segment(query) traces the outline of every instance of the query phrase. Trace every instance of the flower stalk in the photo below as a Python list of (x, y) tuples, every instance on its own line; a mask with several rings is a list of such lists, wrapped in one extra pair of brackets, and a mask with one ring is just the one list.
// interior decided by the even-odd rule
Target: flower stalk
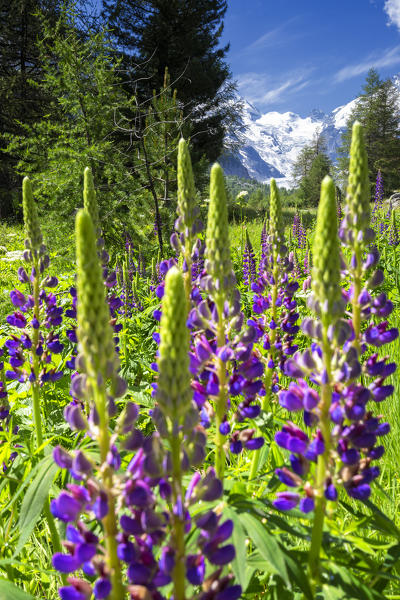
[(106, 387), (106, 382), (109, 377), (114, 375), (116, 367), (116, 357), (109, 317), (109, 311), (105, 296), (102, 272), (98, 258), (96, 243), (96, 235), (90, 215), (86, 210), (82, 210), (77, 214), (76, 225), (77, 255), (77, 287), (78, 303), (77, 308), (78, 328), (77, 333), (81, 356), (85, 366), (85, 383), (90, 403), (98, 416), (98, 441), (102, 466), (101, 473), (101, 482), (107, 497), (108, 512), (102, 517), (107, 561), (112, 589), (109, 600), (119, 600), (125, 597), (126, 590), (122, 582), (121, 565), (117, 553), (117, 527), (113, 472), (107, 461), (111, 448), (109, 429), (109, 411)]

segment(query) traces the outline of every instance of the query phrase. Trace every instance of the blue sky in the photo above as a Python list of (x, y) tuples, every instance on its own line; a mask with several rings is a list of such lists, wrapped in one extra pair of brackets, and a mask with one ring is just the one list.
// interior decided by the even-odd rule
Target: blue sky
[(383, 79), (400, 72), (400, 0), (229, 0), (222, 43), (230, 42), (231, 46), (227, 58), (241, 95), (252, 102), (262, 111), (292, 111), (305, 116), (314, 108), (327, 112), (349, 101), (357, 96), (365, 80), (366, 73), (370, 67), (375, 66)]

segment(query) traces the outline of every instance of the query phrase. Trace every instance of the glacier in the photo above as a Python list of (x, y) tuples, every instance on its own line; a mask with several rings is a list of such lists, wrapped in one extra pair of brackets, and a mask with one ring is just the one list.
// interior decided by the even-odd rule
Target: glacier
[(227, 175), (237, 175), (241, 177), (255, 179), (260, 182), (267, 183), (273, 176), (279, 185), (285, 187), (292, 187), (291, 175), (293, 164), (303, 147), (311, 141), (316, 133), (320, 132), (324, 136), (330, 158), (335, 161), (342, 133), (345, 129), (347, 119), (357, 100), (357, 98), (344, 105), (336, 108), (329, 114), (314, 109), (306, 118), (292, 112), (281, 113), (276, 111), (267, 112), (263, 114), (250, 102), (242, 98), (243, 106), (244, 143), (235, 155), (230, 154), (222, 156), (220, 161)]

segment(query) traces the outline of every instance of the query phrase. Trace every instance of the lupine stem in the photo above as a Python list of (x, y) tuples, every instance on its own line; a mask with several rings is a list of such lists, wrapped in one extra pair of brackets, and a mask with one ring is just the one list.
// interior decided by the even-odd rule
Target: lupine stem
[[(34, 378), (32, 385), (33, 416), (36, 436), (37, 448), (41, 447), (43, 443), (42, 421), (41, 417), (40, 396), (40, 391), (38, 379), (39, 375), (39, 358), (36, 352), (39, 340), (39, 327), (33, 328), (32, 341), (32, 349), (31, 353), (32, 357), (32, 363)], [(34, 264), (35, 274), (36, 272), (33, 283), (34, 315), (39, 322), (40, 313), (39, 310), (39, 281), (38, 272), (39, 266), (37, 260)]]
[(357, 350), (360, 351), (360, 339), (361, 317), (361, 306), (359, 300), (362, 284), (362, 258), (359, 246), (356, 246), (355, 252), (356, 266), (353, 272), (353, 284), (352, 307), (352, 321), (355, 338), (354, 339), (354, 344)]
[[(39, 341), (39, 337), (40, 327), (33, 328), (32, 339), (32, 365), (34, 377), (31, 388), (32, 390), (33, 415), (36, 437), (36, 441), (37, 451), (43, 444), (43, 437), (40, 400), (39, 373), (39, 357), (36, 351)], [(57, 552), (61, 552), (61, 544), (59, 534), (55, 524), (53, 516), (51, 513), (48, 498), (46, 498), (43, 509), (44, 514), (47, 521), (54, 550)], [(34, 316), (40, 323), (39, 290), (39, 267), (38, 260), (34, 262), (35, 275), (33, 283)], [(65, 581), (65, 575), (62, 580)]]
[[(174, 591), (174, 599), (179, 600), (185, 600), (185, 542), (184, 517), (178, 510), (174, 513), (173, 520), (173, 535), (175, 554), (175, 562), (172, 575)], [(172, 462), (173, 496), (174, 506), (177, 507), (181, 505), (182, 501), (182, 480), (181, 457), (181, 435), (171, 435), (171, 442)]]
[(191, 302), (192, 279), (192, 262), (190, 252), (185, 252), (185, 258), (187, 270), (184, 274), (184, 281), (185, 293), (187, 301), (188, 306), (188, 310), (190, 310)]
[(129, 265), (128, 261), (124, 261), (123, 266), (123, 277), (125, 290), (124, 305), (124, 321), (123, 328), (124, 326), (123, 339), (123, 352), (125, 360), (127, 360), (127, 352), (128, 332), (127, 328), (128, 316), (127, 314), (128, 310), (128, 303), (130, 290), (129, 283), (130, 283), (129, 276)]
[[(273, 274), (274, 282), (271, 293), (271, 317), (275, 324), (277, 321), (277, 307), (276, 305), (278, 293), (278, 286), (279, 268), (276, 262), (276, 256), (274, 252), (274, 265)], [(264, 381), (265, 395), (262, 400), (262, 411), (266, 412), (270, 406), (271, 400), (271, 392), (272, 380), (274, 369), (267, 366), (264, 377)], [(249, 476), (249, 481), (253, 480), (257, 475), (260, 452), (261, 448), (257, 450), (253, 451), (252, 463), (251, 464)], [(273, 349), (276, 337), (276, 329), (272, 329), (270, 336), (270, 350), (268, 354), (268, 359), (273, 359)]]
[[(270, 403), (271, 394), (271, 390), (273, 370), (267, 367), (264, 378), (265, 394), (262, 401), (262, 410), (266, 411)], [(249, 476), (249, 481), (253, 480), (256, 476), (258, 471), (259, 458), (260, 454), (260, 449), (252, 451), (253, 453)]]
[(321, 385), (320, 418), (320, 426), (325, 446), (324, 453), (318, 456), (317, 470), (317, 474), (315, 486), (315, 501), (314, 518), (308, 564), (313, 594), (315, 595), (316, 587), (319, 581), (320, 573), (320, 555), (322, 543), (323, 530), (326, 508), (326, 500), (324, 494), (324, 485), (328, 470), (330, 454), (330, 437), (331, 439), (329, 412), (332, 397), (331, 376), (331, 360), (332, 354), (329, 340), (328, 339), (328, 324), (325, 324), (323, 331), (323, 360), (328, 382)]
[[(217, 358), (217, 375), (219, 383), (219, 393), (215, 403), (216, 423), (215, 454), (215, 465), (217, 477), (222, 481), (224, 477), (225, 463), (225, 455), (224, 448), (225, 436), (221, 433), (220, 428), (227, 409), (226, 371), (226, 367), (224, 362), (221, 358)], [(223, 310), (224, 306), (223, 301), (219, 303), (218, 310), (217, 348), (221, 348), (225, 343), (225, 321), (223, 315)]]
[[(44, 504), (43, 511), (49, 527), (50, 533), (51, 538), (53, 546), (55, 552), (61, 552), (62, 547), (61, 546), (60, 538), (54, 519), (53, 515), (51, 514), (49, 501), (47, 497)], [(63, 580), (66, 580), (66, 576), (62, 576)]]
[[(108, 497), (108, 510), (107, 514), (102, 520), (104, 529), (105, 545), (108, 565), (111, 572), (112, 591), (110, 596), (110, 600), (124, 600), (126, 593), (122, 580), (121, 565), (117, 553), (117, 541), (116, 537), (118, 532), (115, 501), (113, 493), (113, 479), (112, 470), (107, 464), (107, 456), (110, 449), (110, 438), (108, 428), (108, 418), (106, 394), (105, 389), (97, 389), (95, 401), (96, 406), (99, 416), (99, 442), (101, 462), (104, 467), (102, 471), (102, 481)], [(96, 390), (96, 384), (91, 388)]]

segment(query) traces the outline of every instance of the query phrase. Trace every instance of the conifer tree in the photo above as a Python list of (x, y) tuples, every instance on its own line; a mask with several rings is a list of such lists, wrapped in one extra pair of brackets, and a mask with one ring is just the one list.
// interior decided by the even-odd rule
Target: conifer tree
[[(42, 20), (39, 13), (43, 14), (52, 23), (57, 17), (59, 0), (0, 0), (0, 138), (8, 132), (17, 135), (22, 133), (22, 124), (35, 122), (48, 106), (48, 98), (41, 88), (35, 85), (40, 79), (42, 74), (42, 69), (39, 50), (36, 42), (43, 34)], [(20, 191), (20, 181), (15, 172), (15, 158), (6, 152), (0, 155), (0, 217), (6, 216), (14, 211), (13, 197), (16, 205)], [(0, 146), (4, 148), (4, 141)]]
[(301, 151), (293, 167), (292, 178), (299, 188), (299, 195), (302, 201), (310, 206), (318, 206), (321, 183), (326, 175), (330, 173), (332, 166), (331, 161), (327, 153), (325, 138), (320, 132), (316, 132), (311, 143), (305, 146)]
[(360, 95), (353, 110), (349, 116), (342, 139), (342, 144), (339, 150), (339, 158), (338, 163), (344, 179), (347, 177), (348, 162), (352, 125), (357, 120), (362, 124), (365, 134), (365, 145), (368, 157), (368, 165), (369, 177), (372, 193), (377, 171), (381, 169), (387, 192), (391, 192), (400, 186), (399, 158), (400, 154), (400, 119), (399, 102), (400, 92), (391, 79), (381, 80), (378, 73), (375, 69), (370, 69)]
[(153, 89), (159, 90), (163, 84), (165, 69), (169, 70), (172, 87), (177, 89), (177, 96), (182, 106), (184, 118), (189, 116), (194, 123), (191, 139), (193, 148), (191, 153), (195, 163), (205, 154), (209, 160), (216, 160), (221, 153), (227, 129), (239, 124), (238, 105), (234, 97), (235, 86), (231, 80), (231, 73), (225, 59), (229, 46), (219, 46), (227, 4), (226, 0), (103, 0), (104, 16), (113, 33), (117, 46), (123, 49), (124, 65), (128, 73), (126, 86), (133, 93), (139, 94), (142, 99), (151, 97)]

